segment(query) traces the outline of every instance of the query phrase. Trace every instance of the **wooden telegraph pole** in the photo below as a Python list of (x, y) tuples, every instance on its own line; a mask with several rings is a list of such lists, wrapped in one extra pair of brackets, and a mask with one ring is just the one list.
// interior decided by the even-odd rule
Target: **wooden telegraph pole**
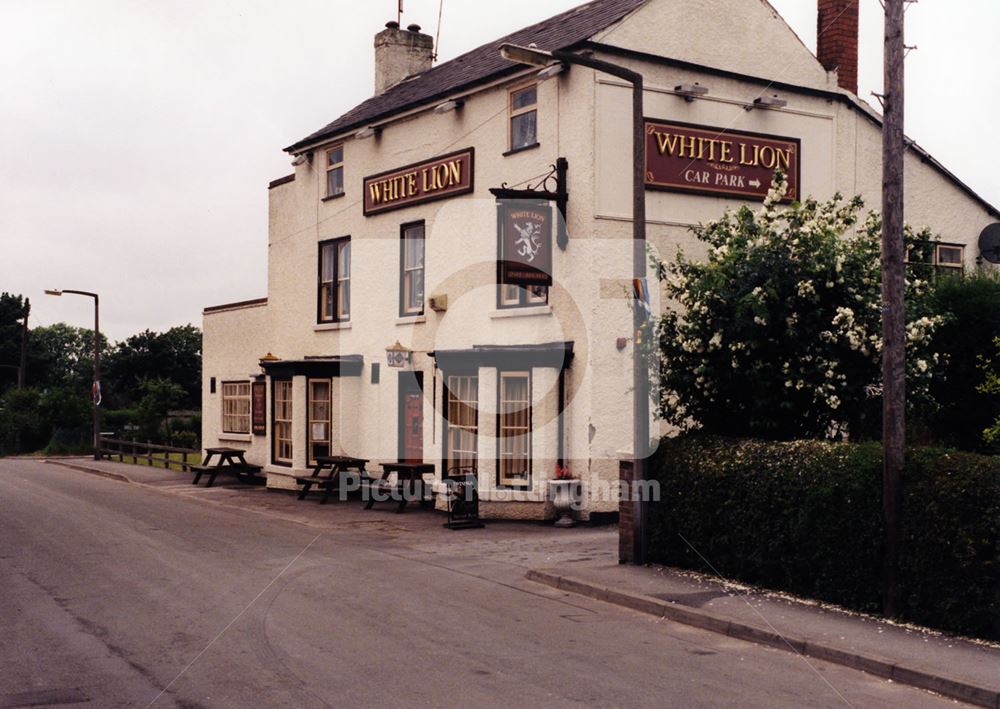
[(899, 568), (902, 494), (901, 481), (905, 450), (905, 348), (903, 207), (904, 181), (904, 18), (906, 0), (885, 0), (883, 165), (882, 288), (883, 310), (883, 509), (886, 530), (884, 557), (884, 614), (888, 617), (896, 617), (900, 611)]

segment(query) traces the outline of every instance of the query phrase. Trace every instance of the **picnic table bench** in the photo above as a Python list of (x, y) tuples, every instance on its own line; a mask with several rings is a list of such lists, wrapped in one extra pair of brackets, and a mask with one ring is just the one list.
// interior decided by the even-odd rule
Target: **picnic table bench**
[[(394, 501), (393, 496), (398, 496), (398, 504), (397, 513), (402, 513), (408, 501), (408, 487), (414, 492), (410, 494), (418, 494), (422, 506), (428, 501), (423, 492), (422, 476), (428, 473), (433, 474), (435, 470), (435, 464), (424, 463), (396, 462), (394, 463), (382, 463), (383, 475), (381, 479), (369, 479), (369, 494), (365, 509), (371, 509), (377, 501)], [(386, 500), (377, 500), (375, 495), (388, 495)], [(391, 473), (396, 473), (395, 483), (389, 480)]]
[[(211, 487), (219, 473), (235, 474), (239, 478), (248, 482), (258, 482), (262, 467), (258, 465), (247, 463), (244, 450), (227, 447), (206, 448), (206, 456), (201, 464), (189, 466), (191, 472), (195, 474), (192, 484), (197, 485), (203, 476), (208, 475), (207, 487)], [(210, 464), (213, 457), (218, 457), (214, 465)]]
[[(303, 500), (314, 486), (325, 491), (319, 504), (325, 504), (340, 479), (341, 473), (352, 470), (356, 471), (363, 482), (372, 479), (367, 476), (365, 467), (369, 460), (344, 456), (316, 456), (316, 463), (310, 476), (296, 477), (296, 483), (302, 487), (297, 499)], [(327, 474), (323, 475), (324, 470), (329, 470)]]

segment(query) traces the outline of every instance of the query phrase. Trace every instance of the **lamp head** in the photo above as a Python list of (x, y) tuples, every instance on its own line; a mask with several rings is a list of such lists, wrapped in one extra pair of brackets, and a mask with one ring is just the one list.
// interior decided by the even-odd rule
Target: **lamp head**
[(510, 61), (518, 63), (541, 67), (547, 67), (555, 60), (550, 52), (531, 47), (524, 47), (508, 43), (506, 43), (501, 46), (500, 52), (502, 57)]
[(58, 296), (62, 296), (63, 294), (62, 290), (56, 289), (45, 289), (45, 291), (44, 291), (47, 295)]

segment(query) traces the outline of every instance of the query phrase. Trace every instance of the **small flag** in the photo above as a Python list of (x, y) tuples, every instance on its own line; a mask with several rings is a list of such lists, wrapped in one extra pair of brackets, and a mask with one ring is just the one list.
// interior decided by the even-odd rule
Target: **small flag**
[(639, 328), (635, 333), (634, 343), (638, 346), (643, 344), (643, 330), (648, 328), (648, 319), (651, 313), (650, 296), (647, 279), (643, 278), (633, 278), (633, 298), (637, 307), (642, 308), (646, 316), (644, 319), (645, 325)]
[(95, 381), (92, 386), (92, 391), (93, 401), (95, 406), (100, 406), (102, 399), (101, 390), (101, 386), (99, 381)]
[(645, 310), (647, 314), (650, 313), (650, 296), (648, 286), (647, 278), (635, 278), (633, 281), (633, 296), (637, 303)]

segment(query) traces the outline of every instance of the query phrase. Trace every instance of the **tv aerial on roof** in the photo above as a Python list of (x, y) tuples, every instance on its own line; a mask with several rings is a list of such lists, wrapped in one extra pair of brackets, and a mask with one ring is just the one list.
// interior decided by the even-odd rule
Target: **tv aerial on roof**
[(978, 245), (981, 256), (990, 263), (996, 264), (1000, 264), (1000, 223), (995, 223), (986, 227), (979, 236)]

